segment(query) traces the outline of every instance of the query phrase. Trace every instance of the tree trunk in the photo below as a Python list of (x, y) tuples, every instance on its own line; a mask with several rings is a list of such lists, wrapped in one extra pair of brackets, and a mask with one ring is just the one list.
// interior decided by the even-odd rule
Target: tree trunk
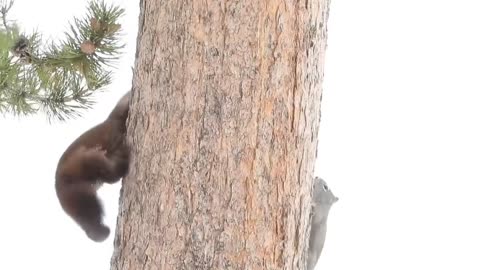
[(111, 269), (133, 270), (152, 269), (239, 269), (304, 269), (307, 243), (313, 173), (320, 116), (321, 90), (329, 0), (294, 0), (164, 1), (141, 1), (141, 7), (137, 54), (127, 138), (133, 155), (130, 172), (123, 183)]

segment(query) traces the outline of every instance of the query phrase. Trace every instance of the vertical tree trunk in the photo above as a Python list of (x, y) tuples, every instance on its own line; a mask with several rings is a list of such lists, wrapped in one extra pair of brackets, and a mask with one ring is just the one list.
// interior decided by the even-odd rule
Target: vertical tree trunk
[(321, 87), (326, 39), (326, 25), (329, 0), (261, 0), (201, 1), (197, 0), (169, 1), (142, 1), (132, 101), (128, 129), (128, 140), (132, 148), (133, 158), (129, 175), (123, 182), (112, 267), (116, 270), (165, 269), (304, 269), (311, 198), (312, 176), (316, 154), (317, 134), (320, 118)]

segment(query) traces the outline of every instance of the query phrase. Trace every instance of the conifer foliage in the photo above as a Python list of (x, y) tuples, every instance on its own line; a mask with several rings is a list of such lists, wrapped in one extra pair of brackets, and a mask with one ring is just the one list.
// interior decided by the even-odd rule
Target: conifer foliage
[(8, 13), (14, 5), (14, 0), (0, 0), (0, 113), (4, 114), (8, 113), (16, 115), (30, 115), (40, 111), (45, 113), (49, 120), (53, 119), (64, 120), (79, 116), (83, 110), (90, 108), (93, 104), (93, 95), (95, 91), (101, 90), (111, 82), (112, 66), (119, 57), (123, 45), (120, 38), (120, 25), (118, 21), (125, 11), (115, 5), (108, 5), (102, 1), (89, 1), (86, 17), (82, 18), (74, 18), (70, 24), (64, 38), (47, 43), (42, 41), (41, 33), (22, 34), (19, 26), (9, 20)]

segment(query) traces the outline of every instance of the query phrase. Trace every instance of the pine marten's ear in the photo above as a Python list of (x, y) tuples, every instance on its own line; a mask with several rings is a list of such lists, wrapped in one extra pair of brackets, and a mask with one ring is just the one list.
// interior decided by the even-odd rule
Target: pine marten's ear
[(130, 104), (131, 92), (128, 92), (118, 101), (115, 107), (112, 111), (108, 117), (108, 119), (118, 119), (124, 121), (125, 121), (128, 116), (129, 104)]

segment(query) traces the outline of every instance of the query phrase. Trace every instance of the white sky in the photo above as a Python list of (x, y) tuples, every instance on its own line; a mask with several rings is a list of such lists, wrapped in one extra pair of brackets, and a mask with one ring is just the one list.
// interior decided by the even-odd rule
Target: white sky
[[(480, 1), (410, 0), (396, 1), (374, 0), (332, 0), (329, 23), (329, 33), (317, 170), (340, 199), (331, 212), (326, 243), (320, 262), (322, 269), (367, 269), (371, 270), (422, 269), (480, 269), (480, 197), (478, 193), (480, 186)], [(99, 95), (98, 104), (81, 119), (48, 125), (43, 116), (22, 119), (0, 118), (0, 156), (2, 187), (0, 191), (0, 269), (16, 270), (33, 269), (71, 270), (90, 269), (108, 269), (113, 245), (113, 235), (103, 244), (92, 243), (61, 209), (54, 191), (54, 173), (58, 159), (66, 147), (85, 130), (102, 121), (123, 93), (129, 90), (136, 42), (138, 0), (117, 0), (128, 10), (123, 23), (128, 50), (116, 74), (116, 80), (106, 93)], [(62, 0), (17, 0), (12, 15), (27, 29), (37, 28), (53, 37), (62, 34), (73, 15), (83, 16), (86, 1)], [(102, 187), (101, 195), (104, 201), (109, 225), (115, 227), (119, 185)]]

